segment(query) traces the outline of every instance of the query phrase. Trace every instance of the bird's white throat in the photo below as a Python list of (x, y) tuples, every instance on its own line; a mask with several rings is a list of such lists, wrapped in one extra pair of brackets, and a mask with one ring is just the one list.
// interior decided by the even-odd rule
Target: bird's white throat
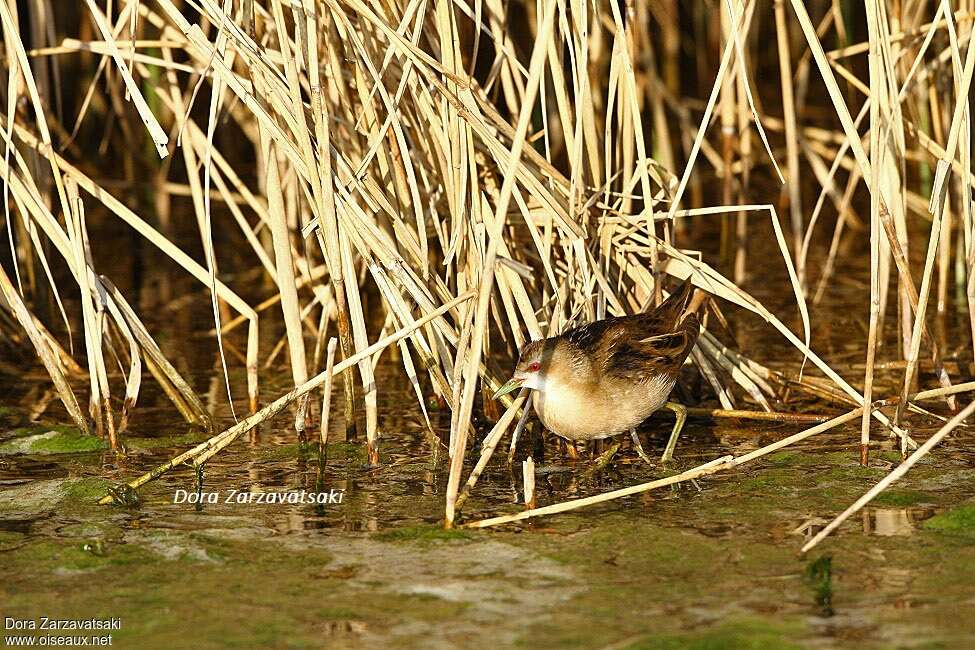
[(547, 384), (546, 378), (539, 373), (535, 373), (529, 374), (522, 384), (522, 387), (544, 392)]

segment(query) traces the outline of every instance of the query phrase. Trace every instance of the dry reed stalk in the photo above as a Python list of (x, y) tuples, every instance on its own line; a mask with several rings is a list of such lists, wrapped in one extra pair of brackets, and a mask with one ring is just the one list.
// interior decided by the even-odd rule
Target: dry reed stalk
[[(354, 346), (357, 352), (366, 348), (368, 341), (362, 304), (358, 288), (357, 276), (353, 267), (352, 254), (348, 238), (340, 235), (340, 251), (341, 263), (344, 268), (342, 273), (346, 286), (346, 299), (351, 323)], [(358, 365), (363, 389), (366, 414), (366, 427), (367, 449), (370, 464), (375, 465), (379, 463), (377, 420), (377, 388), (371, 363), (365, 357)]]
[[(334, 195), (330, 180), (332, 176), (331, 145), (328, 105), (323, 100), (320, 72), (321, 68), (318, 46), (318, 38), (310, 38), (324, 26), (320, 21), (317, 8), (305, 1), (306, 62), (315, 139), (315, 156), (320, 165), (317, 182), (312, 183), (312, 194), (315, 200), (317, 222), (320, 228), (318, 241), (325, 255), (337, 308), (337, 322), (342, 353), (345, 358), (352, 354), (352, 337), (338, 246), (337, 219)], [(355, 438), (355, 393), (352, 367), (343, 374), (344, 406), (346, 438)]]
[(734, 457), (729, 455), (716, 459), (692, 469), (673, 476), (625, 488), (594, 496), (527, 510), (515, 514), (502, 516), (472, 522), (462, 525), (466, 528), (484, 528), (540, 516), (560, 513), (649, 491), (658, 488), (698, 478), (728, 467)]
[(518, 412), (526, 404), (528, 390), (523, 390), (506, 410), (489, 433), (482, 445), (480, 457), (471, 472), (466, 483), (458, 495), (454, 505), (455, 513), (459, 513), (460, 509), (470, 494), (491, 458), (498, 444)]
[[(871, 189), (870, 220), (870, 286), (869, 323), (864, 384), (864, 403), (872, 401), (878, 330), (881, 326), (881, 257), (880, 214), (881, 208), (880, 171), (884, 165), (885, 157), (889, 150), (882, 138), (886, 123), (881, 114), (879, 99), (875, 97), (870, 106), (870, 167), (871, 171), (870, 184)], [(886, 83), (885, 70), (881, 61), (877, 8), (875, 0), (867, 0), (867, 12), (871, 46), (869, 56), (871, 92), (875, 91), (878, 97), (884, 95), (883, 89)], [(869, 411), (864, 410), (861, 425), (860, 450), (860, 464), (867, 466), (872, 417)]]
[[(116, 438), (127, 431), (130, 413), (136, 404), (141, 386), (142, 372), (141, 351), (132, 331), (128, 326), (123, 315), (114, 302), (106, 297), (105, 302), (105, 307), (113, 318), (115, 329), (108, 328), (107, 335), (109, 341), (113, 340), (112, 334), (118, 333), (114, 338), (127, 346), (129, 371), (126, 376), (125, 395), (116, 432)], [(121, 354), (113, 345), (109, 343), (115, 353), (116, 359), (121, 363)], [(100, 279), (104, 285), (104, 280)]]
[(715, 419), (736, 419), (777, 422), (799, 424), (823, 422), (829, 420), (831, 416), (783, 412), (743, 410), (739, 409), (733, 410), (686, 407), (688, 416), (693, 417)]
[(533, 459), (530, 455), (523, 463), (523, 486), (524, 502), (528, 510), (535, 509), (536, 505), (535, 480), (535, 464)]
[[(438, 309), (417, 320), (411, 325), (386, 336), (355, 355), (333, 366), (331, 373), (324, 371), (297, 387), (233, 426), (128, 483), (130, 488), (135, 489), (171, 470), (179, 465), (191, 460), (198, 466), (202, 465), (210, 458), (231, 443), (243, 433), (252, 429), (275, 415), (303, 396), (321, 386), (334, 376), (403, 338), (427, 323), (441, 317), (446, 313), (474, 297), (475, 292), (469, 292), (450, 301)], [(112, 495), (100, 499), (99, 504), (106, 505), (112, 502)]]
[(69, 179), (65, 186), (66, 193), (72, 208), (68, 229), (74, 256), (74, 268), (79, 286), (81, 297), (90, 386), (89, 414), (94, 421), (97, 435), (107, 437), (113, 451), (118, 449), (118, 445), (103, 350), (103, 310), (100, 302), (96, 305), (90, 267), (90, 259), (86, 234), (84, 208), (78, 193), (77, 185)]
[[(784, 198), (787, 197), (793, 233), (795, 254), (798, 256), (803, 244), (803, 224), (800, 181), (799, 156), (800, 146), (795, 109), (795, 99), (793, 89), (789, 34), (786, 21), (785, 0), (774, 0), (774, 10), (784, 122), (784, 134), (786, 142), (788, 179), (783, 191)], [(801, 284), (805, 285), (805, 268), (804, 261), (800, 256), (797, 266), (797, 274)]]
[(109, 53), (113, 58), (125, 84), (129, 97), (135, 106), (155, 145), (160, 158), (168, 156), (168, 136), (156, 119), (124, 61), (103, 13), (93, 0), (85, 0), (97, 27), (105, 40)]
[(908, 396), (909, 401), (921, 401), (941, 397), (947, 395), (955, 394), (975, 390), (975, 382), (964, 382), (953, 385), (949, 388), (943, 388), (920, 391)]
[(544, 515), (560, 513), (652, 490), (657, 488), (691, 480), (718, 472), (733, 468), (792, 444), (836, 427), (859, 417), (863, 408), (858, 408), (845, 414), (739, 457), (723, 456), (691, 469), (669, 477), (601, 494), (524, 511), (514, 514), (466, 523), (463, 527), (476, 528), (483, 528)]
[(464, 380), (464, 388), (458, 410), (457, 427), (451, 460), (447, 490), (445, 526), (449, 527), (453, 525), (455, 502), (457, 498), (475, 389), (477, 383), (482, 343), (484, 339), (491, 291), (493, 284), (497, 251), (513, 190), (516, 176), (513, 172), (519, 163), (547, 53), (544, 44), (553, 25), (557, 2), (549, 0), (541, 23), (536, 45), (531, 57), (528, 83), (510, 154), (509, 168), (502, 186), (494, 216), (494, 222), (483, 266), (474, 319), (471, 323), (473, 330)]
[(337, 345), (337, 339), (331, 338), (328, 343), (326, 356), (325, 375), (325, 380), (322, 390), (322, 401), (320, 423), (320, 438), (321, 452), (324, 458), (327, 449), (329, 421), (331, 402), (331, 396), (335, 353)]
[[(273, 143), (265, 136), (267, 156), (266, 167), (268, 171), (266, 178), (273, 245), (275, 254), (276, 278), (287, 335), (292, 375), (296, 387), (305, 382), (308, 376), (299, 301), (295, 281), (294, 261), (291, 253), (289, 228), (287, 224), (280, 183), (277, 159)], [(299, 403), (294, 426), (302, 435), (305, 427), (304, 419), (307, 400)]]

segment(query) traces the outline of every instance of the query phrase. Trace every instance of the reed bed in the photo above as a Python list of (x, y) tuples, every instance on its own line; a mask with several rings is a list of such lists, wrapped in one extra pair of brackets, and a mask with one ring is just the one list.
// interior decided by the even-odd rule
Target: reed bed
[[(237, 424), (129, 484), (134, 488), (185, 462), (201, 465), (240, 435), (291, 406), (297, 435), (328, 419), (333, 375), (342, 392), (335, 400), (349, 438), (361, 435), (371, 463), (383, 462), (375, 364), (393, 345), (431, 432), (431, 454), (447, 449), (446, 525), (453, 525), (497, 446), (511, 429), (510, 462), (531, 401), (527, 395), (505, 397), (500, 413), (487, 396), (503, 382), (510, 360), (524, 343), (597, 318), (639, 311), (663, 299), (670, 278), (687, 278), (716, 298), (692, 361), (719, 404), (697, 414), (803, 422), (829, 420), (770, 447), (774, 449), (859, 418), (861, 462), (879, 437), (896, 436), (906, 457), (921, 398), (941, 400), (937, 411), (957, 412), (954, 394), (966, 391), (975, 325), (970, 93), (975, 61), (971, 0), (761, 1), (534, 2), (325, 0), (87, 0), (67, 10), (48, 0), (0, 2), (5, 57), (0, 112), (6, 252), (0, 267), (0, 344), (34, 351), (69, 416), (82, 431), (106, 437), (120, 453), (146, 368), (186, 421), (213, 430), (213, 415), (166, 356), (140, 313), (97, 266), (95, 253), (117, 220), (199, 284), (212, 312), (214, 349), (230, 405), (246, 392), (250, 414), (232, 412)], [(822, 298), (853, 278), (836, 270), (855, 239), (869, 237), (868, 330), (859, 368), (824, 360), (811, 333)], [(771, 241), (787, 280), (777, 289), (796, 306), (778, 314), (748, 293), (749, 241)], [(761, 347), (739, 348), (724, 323), (730, 312), (751, 312), (794, 349), (796, 372), (772, 369)], [(262, 405), (260, 368), (286, 357), (295, 389)], [(670, 479), (592, 498), (597, 501), (729, 469), (765, 452), (722, 458)], [(451, 410), (450, 438), (438, 440), (425, 409), (434, 396)], [(472, 467), (472, 416), (477, 407), (495, 421)], [(721, 255), (710, 260), (694, 248), (699, 231), (720, 228)], [(792, 413), (786, 396), (799, 393), (824, 405), (815, 413)], [(904, 471), (961, 422), (958, 415), (903, 464)], [(898, 394), (877, 394), (877, 372), (897, 372)], [(281, 340), (268, 351), (259, 334), (269, 327)], [(570, 508), (556, 505), (527, 511), (504, 521)], [(230, 380), (236, 367), (245, 369), (246, 387)], [(222, 264), (253, 273), (222, 274)], [(940, 387), (917, 393), (921, 380)], [(826, 402), (849, 409), (837, 417)]]

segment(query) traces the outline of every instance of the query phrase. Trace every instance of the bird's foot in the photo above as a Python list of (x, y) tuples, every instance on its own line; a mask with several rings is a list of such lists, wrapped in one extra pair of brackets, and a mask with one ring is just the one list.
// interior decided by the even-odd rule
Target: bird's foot
[(593, 474), (606, 468), (615, 457), (621, 446), (618, 442), (612, 445), (605, 451), (597, 457), (587, 474)]
[(652, 459), (648, 456), (643, 448), (638, 435), (635, 429), (630, 431), (631, 438), (634, 444), (635, 449), (642, 460), (651, 465), (654, 465)]

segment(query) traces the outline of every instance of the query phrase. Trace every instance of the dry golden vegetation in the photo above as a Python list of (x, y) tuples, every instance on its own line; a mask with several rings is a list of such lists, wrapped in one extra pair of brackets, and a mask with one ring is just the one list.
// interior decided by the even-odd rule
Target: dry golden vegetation
[[(451, 409), (446, 519), (449, 525), (504, 435), (513, 429), (528, 396), (507, 400), (501, 414), (483, 397), (498, 387), (513, 353), (523, 343), (602, 316), (636, 312), (661, 299), (669, 276), (688, 277), (717, 298), (692, 362), (712, 387), (723, 412), (786, 419), (783, 393), (799, 391), (846, 405), (848, 412), (745, 457), (720, 459), (650, 487), (726, 469), (845, 422), (860, 420), (864, 460), (872, 437), (899, 436), (906, 455), (914, 447), (903, 414), (924, 399), (938, 399), (957, 411), (952, 394), (973, 389), (947, 374), (933, 326), (957, 290), (975, 326), (970, 93), (975, 61), (972, 1), (649, 0), (642, 2), (408, 0), (87, 0), (68, 9), (51, 0), (0, 1), (4, 46), (2, 119), (5, 238), (10, 246), (0, 267), (0, 340), (36, 351), (74, 424), (119, 446), (147, 369), (188, 422), (212, 428), (212, 415), (161, 350), (137, 309), (95, 265), (91, 251), (118, 219), (171, 261), (172, 273), (189, 273), (212, 298), (214, 331), (228, 394), (249, 396), (250, 416), (131, 484), (135, 487), (182, 462), (202, 464), (254, 425), (291, 406), (299, 432), (310, 422), (309, 399), (324, 387), (326, 422), (333, 377), (347, 428), (361, 405), (370, 461), (381, 461), (374, 367), (392, 345), (422, 409), (435, 394)], [(856, 228), (870, 238), (869, 336), (861, 371), (834, 368), (816, 353), (808, 309), (832, 289), (842, 241)], [(773, 313), (745, 291), (747, 223), (758, 224), (780, 253), (799, 315)], [(752, 311), (795, 348), (806, 373), (785, 373), (763, 366), (763, 349), (736, 349), (718, 324), (728, 308)], [(261, 406), (259, 365), (279, 350), (287, 354), (295, 389)], [(720, 220), (728, 262), (720, 265), (689, 249), (696, 225)], [(476, 401), (496, 422), (468, 479), (463, 477)], [(899, 395), (876, 395), (873, 376), (880, 344), (888, 361), (902, 361)], [(273, 288), (256, 299), (250, 286), (221, 277), (219, 261), (232, 256)], [(259, 327), (283, 323), (284, 336), (275, 350), (259, 349)], [(896, 471), (906, 469), (961, 421), (956, 416)], [(829, 243), (825, 266), (806, 263), (816, 233)], [(915, 394), (922, 359), (942, 387)], [(228, 369), (246, 365), (246, 386), (233, 385)], [(57, 306), (42, 320), (37, 305), (47, 299)], [(198, 231), (191, 242), (177, 236), (177, 227)], [(141, 201), (127, 188), (149, 185)], [(949, 339), (971, 341), (964, 327)], [(758, 177), (773, 191), (751, 190)], [(897, 326), (882, 328), (889, 310)]]

